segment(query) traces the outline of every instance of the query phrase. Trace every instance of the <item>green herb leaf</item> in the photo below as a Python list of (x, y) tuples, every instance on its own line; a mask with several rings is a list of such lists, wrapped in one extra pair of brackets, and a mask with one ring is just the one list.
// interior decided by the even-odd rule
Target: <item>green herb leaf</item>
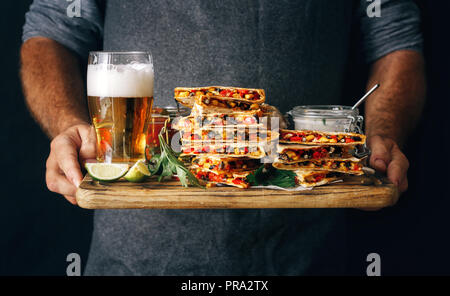
[(202, 188), (206, 188), (200, 184), (198, 180), (188, 169), (183, 166), (178, 166), (177, 169), (179, 169), (183, 171), (185, 176), (191, 185)]
[(167, 124), (167, 120), (165, 124), (161, 130), (158, 136), (160, 144), (161, 153), (159, 156), (155, 155), (156, 159), (152, 162), (153, 156), (151, 160), (150, 158), (149, 169), (152, 175), (159, 175), (158, 181), (162, 181), (165, 177), (169, 177), (177, 174), (179, 178), (181, 183), (184, 187), (188, 187), (188, 182), (192, 185), (197, 187), (204, 188), (197, 179), (184, 165), (178, 158), (181, 153), (177, 153), (173, 151), (167, 143), (166, 139), (168, 135), (166, 126)]
[(257, 186), (263, 184), (263, 170), (265, 167), (266, 166), (262, 165), (254, 172), (250, 174), (246, 177), (246, 180), (253, 186)]
[(296, 187), (295, 179), (296, 175), (294, 172), (285, 170), (279, 170), (272, 167), (273, 166), (266, 167), (263, 165), (254, 172), (246, 177), (247, 181), (253, 186), (264, 186), (273, 185), (278, 186), (283, 188)]
[(165, 177), (171, 177), (173, 174), (172, 169), (173, 169), (168, 160), (166, 159), (164, 159), (163, 162), (163, 169), (161, 174), (160, 175), (160, 180), (161, 180)]
[(176, 167), (177, 175), (182, 185), (182, 186), (187, 187), (188, 187), (188, 180), (187, 180), (185, 172), (179, 167)]
[(155, 154), (157, 155), (153, 155), (151, 159), (147, 160), (148, 164), (147, 166), (152, 176), (153, 175), (159, 175), (162, 171), (162, 166), (161, 166), (163, 158), (162, 159), (161, 154)]

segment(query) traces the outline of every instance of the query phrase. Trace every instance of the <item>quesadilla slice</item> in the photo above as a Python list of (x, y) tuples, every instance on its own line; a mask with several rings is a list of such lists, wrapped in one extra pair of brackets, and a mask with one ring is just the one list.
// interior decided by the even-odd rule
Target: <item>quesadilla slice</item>
[(333, 146), (329, 145), (325, 146), (312, 146), (296, 144), (286, 145), (280, 145), (280, 143), (277, 147), (278, 157), (279, 160), (285, 163), (293, 163), (297, 162), (310, 160), (329, 159), (336, 159), (351, 158), (356, 161), (359, 160), (353, 156), (355, 149), (355, 145), (341, 146)]
[(206, 154), (210, 156), (227, 157), (246, 157), (253, 158), (257, 159), (262, 158), (266, 155), (264, 147), (258, 143), (249, 143), (245, 144), (237, 143), (224, 143), (219, 145), (211, 144), (204, 144), (206, 143), (198, 144), (193, 143), (190, 145), (183, 145), (182, 147), (181, 156), (195, 155), (202, 154)]
[(272, 165), (277, 169), (288, 170), (293, 170), (293, 171), (301, 169), (307, 171), (327, 171), (345, 173), (349, 174), (360, 175), (364, 174), (363, 169), (362, 171), (363, 166), (362, 161), (357, 161), (345, 159), (314, 160), (305, 161), (293, 163), (284, 163), (276, 159)]
[(342, 175), (340, 173), (325, 171), (315, 171), (295, 170), (296, 178), (296, 183), (304, 187), (314, 187), (328, 184), (335, 181), (342, 179)]
[(186, 129), (197, 129), (215, 127), (219, 127), (232, 125), (239, 126), (260, 126), (258, 118), (261, 114), (261, 110), (253, 110), (249, 112), (220, 113), (211, 113), (200, 115), (193, 115), (185, 117), (180, 117), (175, 120), (172, 124), (172, 128), (179, 130)]
[(258, 103), (246, 100), (230, 98), (213, 97), (203, 96), (195, 97), (194, 101), (193, 108), (195, 107), (195, 113), (201, 113), (222, 112), (226, 113), (248, 111), (259, 110), (260, 108)]
[(325, 145), (360, 145), (364, 144), (366, 139), (365, 135), (353, 133), (322, 132), (305, 130), (292, 130), (280, 129), (280, 143), (294, 143), (306, 145), (318, 145), (316, 144)]
[(194, 102), (194, 98), (203, 97), (218, 99), (237, 99), (243, 102), (253, 103), (260, 104), (265, 101), (265, 93), (263, 89), (240, 88), (236, 87), (212, 86), (208, 86), (206, 87), (194, 87), (190, 88), (184, 87), (179, 87), (175, 88), (174, 92), (174, 96), (176, 100), (180, 102), (180, 103), (189, 107), (192, 107)]
[(193, 158), (191, 168), (199, 168), (213, 172), (227, 172), (234, 171), (232, 172), (243, 171), (252, 171), (257, 169), (261, 164), (260, 159), (245, 158), (219, 157), (207, 155), (199, 156)]
[(191, 168), (191, 171), (194, 175), (203, 185), (207, 185), (216, 184), (223, 184), (245, 189), (245, 188), (249, 188), (250, 184), (247, 181), (245, 177), (251, 173), (250, 171), (246, 172), (214, 172), (200, 168)]

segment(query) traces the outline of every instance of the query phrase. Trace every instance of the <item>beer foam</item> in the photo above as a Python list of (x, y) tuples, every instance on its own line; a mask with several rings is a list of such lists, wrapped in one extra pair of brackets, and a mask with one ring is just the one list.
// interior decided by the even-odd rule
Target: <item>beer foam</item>
[(103, 64), (95, 65), (88, 65), (87, 76), (87, 96), (110, 97), (153, 97), (154, 75), (153, 66), (148, 64), (136, 63), (135, 64), (119, 65), (107, 65)]

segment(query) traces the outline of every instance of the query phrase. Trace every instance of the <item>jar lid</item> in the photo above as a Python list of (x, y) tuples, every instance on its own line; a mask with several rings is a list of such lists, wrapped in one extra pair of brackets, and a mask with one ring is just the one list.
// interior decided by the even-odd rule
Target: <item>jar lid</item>
[(162, 116), (168, 116), (172, 118), (179, 116), (186, 116), (190, 114), (190, 109), (186, 107), (182, 106), (176, 107), (178, 106), (166, 106), (162, 107), (154, 107), (153, 109), (153, 113), (159, 114)]
[(329, 118), (346, 118), (349, 116), (355, 117), (359, 115), (359, 112), (357, 108), (353, 109), (349, 106), (335, 105), (305, 105), (301, 106), (297, 106), (287, 113), (294, 117), (306, 117)]

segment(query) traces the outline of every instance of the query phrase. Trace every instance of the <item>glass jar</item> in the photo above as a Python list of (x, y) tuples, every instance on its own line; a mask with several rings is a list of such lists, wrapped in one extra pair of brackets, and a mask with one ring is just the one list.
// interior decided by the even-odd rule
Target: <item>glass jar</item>
[(362, 133), (363, 129), (363, 116), (359, 115), (358, 109), (353, 109), (349, 106), (333, 105), (307, 105), (303, 106), (297, 106), (287, 113), (292, 117), (296, 130), (310, 130), (328, 132), (347, 132)]
[(172, 129), (171, 125), (174, 119), (181, 116), (186, 116), (190, 114), (190, 109), (185, 107), (167, 106), (163, 107), (154, 107), (147, 131), (147, 158), (150, 159), (152, 154), (160, 153), (160, 145), (158, 136), (166, 121), (166, 120), (170, 118), (170, 122), (167, 126), (168, 136), (168, 144), (171, 145), (172, 139), (174, 135), (177, 131)]

